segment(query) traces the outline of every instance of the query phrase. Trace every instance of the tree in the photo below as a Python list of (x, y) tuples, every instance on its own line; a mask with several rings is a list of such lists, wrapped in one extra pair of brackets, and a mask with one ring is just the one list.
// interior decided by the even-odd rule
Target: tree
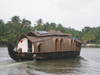
[(58, 24), (57, 28), (56, 29), (62, 32), (66, 31), (65, 30), (65, 28), (61, 25), (63, 24)]
[(1, 34), (0, 35), (3, 34), (4, 30), (4, 25), (5, 25), (3, 21), (4, 20), (0, 20), (0, 32)]
[(12, 22), (16, 23), (20, 23), (21, 21), (19, 16), (13, 16), (11, 19)]
[(22, 25), (29, 26), (31, 25), (31, 21), (27, 20), (24, 18), (22, 21)]
[(44, 25), (44, 31), (48, 31), (49, 30), (49, 26), (50, 26), (49, 22), (46, 22)]
[(40, 18), (41, 19), (37, 20), (37, 25), (39, 26), (43, 24), (43, 20)]
[(3, 20), (0, 20), (0, 41), (4, 41), (5, 39), (4, 40), (4, 35), (6, 31), (5, 26), (5, 24)]
[(8, 22), (6, 25), (6, 29), (7, 27), (6, 32), (5, 38), (6, 38), (8, 42), (12, 42), (16, 44), (20, 35), (22, 34), (26, 34), (31, 31), (31, 27), (29, 26), (30, 27), (23, 26), (20, 22), (19, 24), (17, 23)]
[(82, 40), (87, 41), (89, 43), (91, 43), (91, 41), (96, 39), (96, 38), (92, 31), (89, 31), (82, 36)]
[(26, 34), (34, 29), (35, 30), (39, 30), (41, 31), (46, 30), (44, 31), (55, 30), (60, 31), (64, 33), (69, 33), (73, 35), (73, 37), (77, 38), (77, 37), (84, 41), (84, 40), (90, 42), (88, 43), (92, 43), (91, 41), (92, 40), (96, 41), (94, 42), (93, 43), (99, 43), (100, 45), (100, 26), (98, 27), (84, 27), (82, 30), (82, 31), (75, 30), (74, 28), (67, 28), (62, 26), (64, 25), (60, 24), (57, 24), (53, 22), (49, 23), (50, 22), (43, 23), (42, 19), (37, 20), (37, 25), (33, 27), (31, 27), (31, 21), (30, 21), (26, 19), (25, 18), (21, 20), (19, 16), (13, 16), (11, 19), (11, 21), (9, 21), (6, 23), (4, 23), (4, 22), (1, 18), (0, 23), (0, 41), (8, 41), (12, 42), (17, 43), (18, 37), (22, 34)]
[(83, 32), (88, 32), (91, 28), (87, 26), (83, 28), (82, 31)]
[[(2, 36), (0, 38), (2, 41), (8, 41), (8, 42), (12, 42), (16, 44), (20, 35), (22, 34), (25, 34), (32, 30), (31, 26), (25, 26), (25, 25), (23, 25), (23, 24), (26, 24), (28, 25), (32, 23), (29, 20), (23, 19), (24, 21), (23, 21), (23, 24), (21, 22), (20, 18), (17, 16), (12, 17), (12, 19), (11, 19), (12, 20), (6, 23), (6, 24), (3, 23), (3, 21), (0, 21), (0, 30), (4, 30), (2, 32), (0, 31), (0, 35)], [(3, 25), (1, 26), (1, 25)], [(4, 31), (5, 30), (5, 31)]]
[(50, 23), (50, 28), (51, 30), (55, 30), (56, 28), (56, 23), (52, 23), (54, 22)]

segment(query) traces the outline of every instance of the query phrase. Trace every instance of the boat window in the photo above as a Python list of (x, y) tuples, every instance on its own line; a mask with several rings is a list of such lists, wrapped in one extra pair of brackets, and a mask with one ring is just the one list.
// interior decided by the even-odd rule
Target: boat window
[(73, 40), (71, 40), (71, 46), (73, 44)]
[(60, 42), (60, 50), (62, 50), (63, 46), (63, 39), (61, 39)]
[(32, 52), (32, 44), (28, 39), (28, 52)]
[(59, 44), (59, 40), (57, 38), (55, 41), (55, 50), (58, 50)]
[(41, 52), (42, 44), (39, 44), (38, 47), (38, 52)]

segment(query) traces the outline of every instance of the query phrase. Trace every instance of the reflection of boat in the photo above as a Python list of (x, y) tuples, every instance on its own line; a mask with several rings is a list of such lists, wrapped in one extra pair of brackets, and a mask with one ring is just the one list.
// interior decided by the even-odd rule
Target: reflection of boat
[(48, 31), (50, 32), (40, 31), (42, 32), (39, 31), (35, 32), (30, 32), (26, 35), (22, 35), (19, 39), (18, 46), (17, 44), (16, 50), (14, 50), (14, 46), (12, 44), (8, 44), (8, 49), (10, 57), (17, 61), (18, 60), (26, 60), (41, 59), (52, 59), (63, 58), (74, 57), (79, 56), (80, 53), (81, 43), (77, 40), (72, 39), (71, 35), (69, 34), (65, 34), (61, 32), (57, 31)]
[(72, 73), (75, 74), (76, 72), (80, 72), (81, 68), (80, 70), (80, 67), (83, 67), (83, 63), (80, 61), (84, 61), (84, 58), (81, 58), (79, 55), (79, 57), (67, 59), (62, 59), (52, 60), (48, 60), (36, 61), (32, 62), (34, 61), (30, 61), (26, 63), (25, 62), (26, 66), (25, 68), (27, 68), (31, 70), (31, 69), (35, 69), (34, 70), (44, 73), (42, 72), (46, 73), (50, 73), (51, 74), (52, 73), (56, 75), (58, 74), (59, 75), (71, 75), (68, 73)]

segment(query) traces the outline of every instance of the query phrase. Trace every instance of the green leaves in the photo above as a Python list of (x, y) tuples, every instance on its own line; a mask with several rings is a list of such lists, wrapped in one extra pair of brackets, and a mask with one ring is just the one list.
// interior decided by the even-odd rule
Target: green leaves
[[(25, 19), (21, 20), (20, 20), (19, 16), (15, 16), (13, 17), (12, 17), (11, 21), (10, 21), (5, 24), (1, 19), (0, 24), (0, 41), (6, 41), (10, 42), (17, 43), (18, 38), (21, 34), (25, 34), (29, 32), (30, 30), (31, 32), (31, 25), (30, 27), (31, 23), (30, 21)], [(23, 25), (24, 24), (26, 25)]]
[(64, 25), (60, 24), (57, 24), (53, 22), (49, 23), (50, 22), (43, 23), (43, 21), (44, 20), (40, 19), (36, 21), (38, 23), (33, 27), (31, 27), (31, 21), (30, 21), (26, 19), (25, 18), (21, 20), (19, 16), (13, 16), (11, 19), (11, 21), (9, 21), (6, 23), (5, 24), (3, 20), (0, 20), (0, 41), (8, 41), (12, 42), (17, 43), (17, 41), (18, 37), (22, 34), (25, 34), (33, 30), (36, 31), (34, 30), (43, 31), (55, 30), (60, 31), (64, 33), (72, 34), (74, 38), (79, 38), (84, 41), (89, 41), (89, 43), (92, 43), (91, 41), (96, 41), (94, 42), (93, 43), (100, 43), (100, 27), (94, 27), (96, 28), (92, 27), (93, 28), (89, 27), (85, 27), (81, 30), (83, 31), (79, 31), (72, 28), (67, 28), (62, 26)]
[(92, 43), (92, 42), (90, 41), (96, 41), (94, 42), (93, 43), (96, 43), (100, 43), (100, 27), (93, 28), (87, 27), (86, 26), (83, 30), (81, 38), (83, 41), (87, 41), (88, 43)]
[(20, 23), (21, 21), (19, 16), (13, 16), (11, 19), (12, 22), (15, 23)]
[(31, 21), (25, 19), (25, 18), (22, 20), (22, 24), (26, 26), (30, 26), (31, 25)]

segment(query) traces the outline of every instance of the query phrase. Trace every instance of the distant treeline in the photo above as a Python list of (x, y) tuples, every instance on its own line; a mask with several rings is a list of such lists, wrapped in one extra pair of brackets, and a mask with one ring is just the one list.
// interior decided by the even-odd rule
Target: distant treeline
[(82, 31), (79, 31), (72, 28), (67, 28), (65, 27), (61, 24), (57, 24), (53, 22), (49, 23), (50, 22), (43, 23), (43, 20), (41, 19), (37, 20), (33, 27), (31, 25), (31, 21), (30, 21), (26, 19), (25, 18), (21, 20), (19, 16), (13, 16), (11, 19), (11, 21), (8, 21), (6, 24), (1, 18), (0, 21), (0, 41), (7, 42), (12, 42), (17, 43), (17, 40), (20, 35), (21, 34), (25, 34), (29, 32), (30, 31), (37, 31), (35, 30), (40, 31), (46, 31), (53, 30), (60, 31), (64, 33), (68, 33), (72, 34), (74, 39), (79, 39), (84, 42), (87, 43), (93, 43), (97, 44), (100, 43), (100, 27), (88, 27), (88, 26), (83, 28)]

